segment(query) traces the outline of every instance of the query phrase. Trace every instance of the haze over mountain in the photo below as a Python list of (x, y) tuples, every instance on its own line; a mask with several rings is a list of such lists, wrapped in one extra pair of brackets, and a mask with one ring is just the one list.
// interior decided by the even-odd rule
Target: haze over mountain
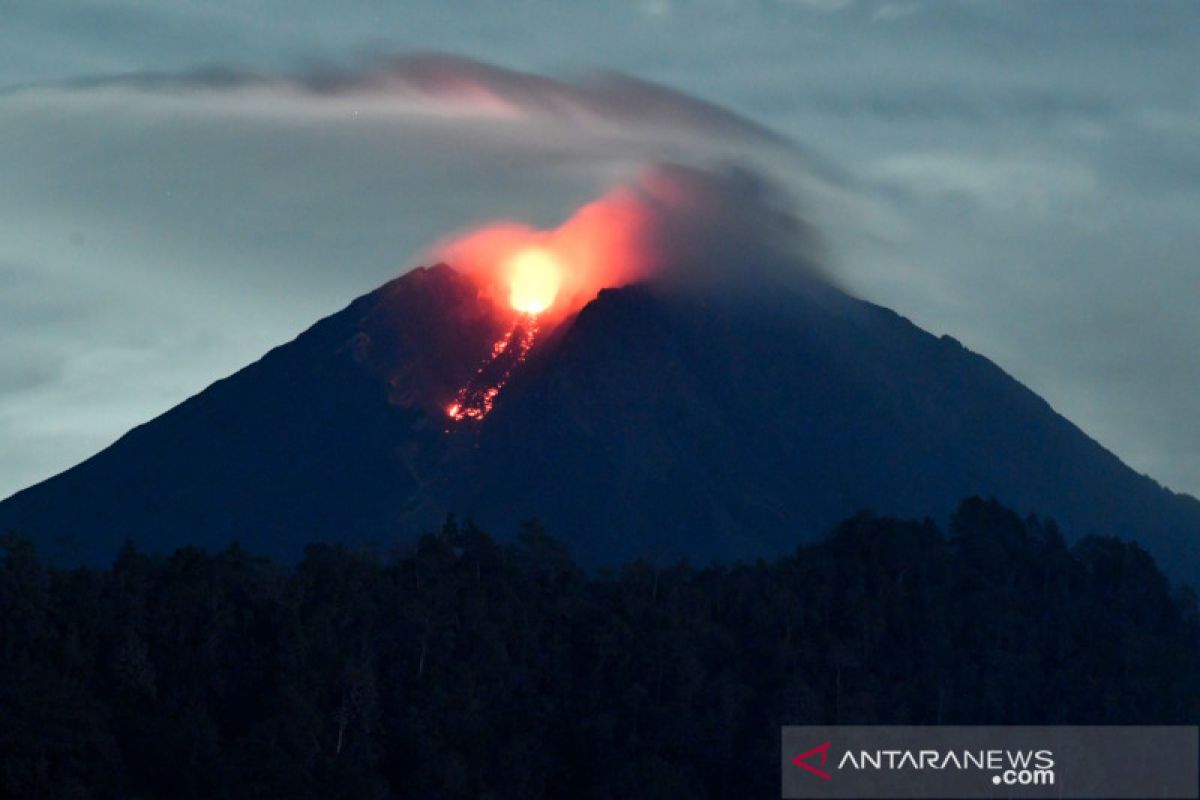
[(189, 544), (217, 548), (237, 539), (250, 550), (294, 559), (313, 540), (401, 545), (437, 525), (447, 512), (471, 516), (492, 531), (514, 533), (520, 521), (536, 516), (588, 564), (614, 564), (633, 557), (699, 562), (785, 553), (860, 508), (909, 516), (944, 514), (969, 494), (992, 495), (1021, 511), (1053, 516), (1072, 534), (1109, 533), (1140, 541), (1177, 580), (1199, 578), (1200, 503), (1136, 473), (998, 367), (949, 338), (932, 336), (894, 313), (813, 281), (751, 298), (671, 291), (655, 280), (607, 290), (556, 326), (547, 326), (482, 421), (453, 422), (445, 410), (512, 323), (467, 275), (439, 264), (413, 271), (365, 295), (259, 360), (128, 434), (82, 464), (0, 502), (0, 527), (33, 538), (48, 556), (66, 562), (107, 562), (127, 538), (155, 552)]

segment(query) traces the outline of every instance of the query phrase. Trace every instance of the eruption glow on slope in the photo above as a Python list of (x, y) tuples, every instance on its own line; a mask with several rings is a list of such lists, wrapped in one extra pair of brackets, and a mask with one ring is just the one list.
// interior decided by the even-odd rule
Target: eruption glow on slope
[(519, 249), (504, 259), (501, 272), (508, 285), (508, 302), (512, 309), (520, 314), (510, 330), (494, 344), (490, 354), (468, 382), (457, 393), (454, 400), (445, 410), (453, 421), (482, 420), (491, 410), (496, 398), (516, 367), (526, 359), (539, 330), (539, 316), (554, 304), (563, 280), (563, 266), (546, 248), (531, 246)]
[(652, 237), (658, 227), (656, 203), (642, 182), (621, 186), (583, 206), (556, 228), (539, 229), (517, 222), (498, 222), (470, 231), (435, 248), (435, 257), (473, 278), (479, 287), (499, 308), (526, 314), (537, 314), (544, 322), (556, 321), (578, 310), (604, 288), (622, 286), (651, 273), (656, 251)]
[(510, 304), (517, 311), (528, 314), (540, 314), (553, 304), (562, 281), (561, 266), (552, 254), (541, 248), (529, 248), (518, 252), (510, 259), (507, 270), (510, 284)]
[(519, 223), (496, 223), (471, 231), (434, 249), (437, 257), (473, 279), (482, 293), (514, 319), (511, 328), (445, 411), (453, 420), (483, 420), (507, 380), (533, 347), (538, 330), (557, 323), (578, 311), (605, 288), (614, 288), (649, 278), (668, 280), (676, 287), (695, 288), (718, 285), (725, 295), (755, 278), (761, 288), (772, 266), (781, 263), (781, 253), (789, 252), (798, 226), (764, 186), (740, 172), (710, 172), (680, 166), (656, 165), (580, 208), (556, 228), (541, 230)]
[(524, 362), (544, 321), (555, 322), (578, 310), (602, 288), (628, 283), (635, 246), (628, 240), (638, 215), (631, 197), (622, 197), (618, 202), (611, 195), (584, 207), (557, 229), (542, 232), (520, 224), (495, 224), (471, 233), (442, 247), (440, 257), (457, 269), (471, 275), (497, 306), (517, 313), (511, 329), (494, 344), (490, 354), (444, 410), (453, 421), (479, 421), (486, 417), (516, 367)]
[(522, 315), (510, 330), (493, 345), (490, 355), (476, 371), (469, 381), (458, 391), (453, 402), (446, 409), (447, 415), (456, 422), (467, 420), (481, 421), (492, 409), (495, 400), (517, 366), (525, 360), (539, 331), (538, 314), (531, 313)]

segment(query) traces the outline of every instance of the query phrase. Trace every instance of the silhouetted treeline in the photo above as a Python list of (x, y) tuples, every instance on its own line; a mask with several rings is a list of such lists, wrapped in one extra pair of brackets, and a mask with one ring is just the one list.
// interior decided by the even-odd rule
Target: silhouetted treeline
[(779, 728), (784, 723), (1194, 723), (1200, 719), (1200, 640), (1195, 599), (1187, 589), (1174, 592), (1142, 549), (1113, 539), (1087, 539), (1068, 549), (1054, 524), (1022, 519), (993, 502), (969, 500), (959, 508), (947, 537), (932, 525), (858, 515), (825, 539), (776, 562), (701, 569), (631, 564), (619, 571), (588, 576), (535, 524), (504, 546), (471, 525), (448, 524), (405, 554), (386, 558), (315, 544), (295, 568), (278, 567), (235, 547), (214, 556), (188, 548), (163, 559), (125, 548), (109, 571), (46, 569), (28, 545), (9, 537), (0, 554), (0, 796), (134, 798), (777, 797)]

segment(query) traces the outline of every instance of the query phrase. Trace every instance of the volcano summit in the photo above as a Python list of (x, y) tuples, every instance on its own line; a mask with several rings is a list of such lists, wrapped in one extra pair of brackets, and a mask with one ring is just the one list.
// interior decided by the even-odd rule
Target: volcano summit
[(1178, 578), (1199, 578), (1200, 503), (1136, 473), (996, 366), (948, 337), (933, 337), (891, 311), (816, 283), (747, 300), (668, 291), (653, 280), (602, 291), (582, 308), (544, 325), (525, 352), (507, 364), (504, 384), (485, 419), (456, 422), (448, 411), (521, 316), (494, 303), (468, 275), (441, 264), (415, 270), (365, 295), (259, 360), (129, 433), (97, 455), (0, 503), (0, 528), (29, 537), (49, 556), (65, 562), (106, 562), (126, 539), (154, 552), (189, 544), (217, 548), (236, 540), (253, 551), (294, 559), (313, 540), (400, 545), (438, 524), (447, 512), (472, 517), (491, 530), (515, 532), (520, 522), (536, 516), (587, 563), (604, 565), (636, 557), (704, 561), (765, 556), (786, 551), (861, 508), (911, 516), (942, 515), (969, 494), (992, 495), (1019, 510), (1053, 516), (1072, 534), (1109, 533), (1139, 541)]

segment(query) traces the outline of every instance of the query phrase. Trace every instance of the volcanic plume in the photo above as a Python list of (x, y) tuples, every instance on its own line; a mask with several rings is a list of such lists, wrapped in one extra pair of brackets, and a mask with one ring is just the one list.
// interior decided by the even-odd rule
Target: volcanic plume
[(650, 274), (656, 259), (649, 233), (657, 223), (654, 212), (639, 186), (652, 185), (662, 177), (647, 173), (638, 184), (621, 187), (578, 211), (555, 230), (538, 230), (516, 223), (491, 224), (439, 246), (438, 257), (470, 276), (492, 303), (514, 317), (510, 327), (492, 346), (491, 352), (445, 410), (454, 422), (483, 420), (491, 411), (496, 399), (518, 366), (525, 361), (544, 325), (556, 323), (576, 312), (602, 289), (620, 286)]
[(540, 292), (537, 312), (545, 319), (559, 319), (578, 310), (604, 288), (613, 288), (648, 279), (670, 281), (678, 289), (703, 288), (765, 293), (779, 280), (795, 284), (817, 274), (814, 256), (818, 246), (785, 190), (757, 173), (735, 167), (700, 168), (675, 164), (653, 164), (642, 169), (595, 200), (582, 206), (556, 228), (542, 231), (520, 222), (497, 222), (477, 228), (435, 246), (433, 256), (472, 276), (498, 305), (520, 309), (525, 290)]
[(513, 319), (503, 336), (493, 343), (489, 354), (444, 410), (454, 422), (479, 421), (488, 415), (512, 374), (535, 346), (540, 332), (571, 317), (606, 288), (616, 288), (640, 281), (670, 283), (674, 290), (700, 289), (711, 292), (716, 281), (721, 291), (768, 293), (780, 278), (794, 285), (800, 278), (812, 276), (799, 226), (778, 194), (759, 179), (737, 170), (708, 171), (674, 165), (655, 165), (584, 206), (555, 228), (542, 231), (520, 223), (504, 222), (483, 226), (437, 246), (432, 255), (470, 277), (490, 301)]

